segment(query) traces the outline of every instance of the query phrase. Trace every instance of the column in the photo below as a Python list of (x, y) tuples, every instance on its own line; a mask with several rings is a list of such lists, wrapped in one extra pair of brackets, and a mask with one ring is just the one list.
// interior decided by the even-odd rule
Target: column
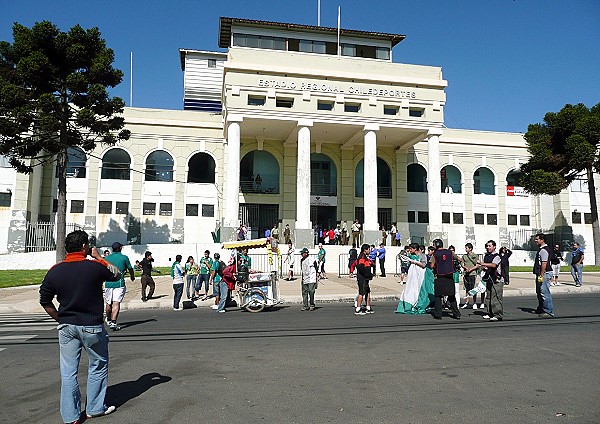
[(223, 205), (224, 209), (223, 214), (223, 227), (221, 231), (221, 241), (235, 240), (236, 231), (239, 226), (239, 192), (240, 170), (240, 127), (243, 117), (238, 115), (229, 115), (227, 118), (227, 161), (225, 195)]
[(442, 134), (442, 129), (430, 129), (428, 133), (428, 169), (427, 178), (429, 221), (428, 229), (429, 235), (431, 239), (438, 238), (442, 238), (441, 193), (440, 158), (439, 138)]
[(311, 139), (310, 132), (313, 122), (309, 120), (298, 120), (297, 164), (296, 187), (296, 214), (295, 231), (296, 247), (307, 247), (311, 245), (313, 241), (313, 234), (312, 225), (310, 219), (310, 189), (311, 175), (310, 152), (310, 143)]
[(378, 224), (377, 167), (377, 150), (376, 131), (379, 130), (379, 125), (369, 124), (364, 126), (364, 221), (363, 226), (364, 242), (371, 244), (377, 243), (381, 235)]

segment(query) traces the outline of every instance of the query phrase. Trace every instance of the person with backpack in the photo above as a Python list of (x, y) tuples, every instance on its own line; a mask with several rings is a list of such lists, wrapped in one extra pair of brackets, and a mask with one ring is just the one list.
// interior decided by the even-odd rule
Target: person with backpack
[[(213, 295), (215, 298), (215, 303), (211, 308), (219, 311), (220, 300), (224, 293), (226, 298), (227, 289), (227, 285), (225, 281), (222, 281), (223, 271), (225, 268), (225, 263), (220, 260), (220, 253), (213, 253), (214, 260), (212, 264), (210, 277), (209, 284), (213, 284)], [(225, 308), (225, 304), (223, 304), (222, 310), (226, 309)]]
[(538, 300), (538, 305), (535, 312), (539, 317), (546, 318), (554, 317), (554, 313), (552, 296), (550, 290), (550, 282), (553, 276), (551, 268), (551, 264), (553, 257), (553, 250), (545, 243), (545, 235), (542, 233), (537, 233), (534, 239), (539, 248), (535, 258), (533, 272), (536, 277), (536, 292)]
[(488, 301), (486, 307), (486, 313), (482, 318), (488, 319), (492, 322), (503, 320), (503, 289), (504, 283), (501, 279), (501, 257), (496, 251), (496, 242), (490, 239), (486, 244), (486, 253), (482, 261), (478, 259), (477, 264), (483, 268), (484, 273), (482, 280), (486, 285), (486, 292)]
[(303, 305), (301, 309), (303, 311), (308, 311), (306, 310), (315, 311), (315, 292), (317, 284), (317, 270), (318, 266), (316, 261), (310, 262), (309, 255), (309, 251), (306, 247), (301, 250), (300, 271), (302, 283), (302, 293)]

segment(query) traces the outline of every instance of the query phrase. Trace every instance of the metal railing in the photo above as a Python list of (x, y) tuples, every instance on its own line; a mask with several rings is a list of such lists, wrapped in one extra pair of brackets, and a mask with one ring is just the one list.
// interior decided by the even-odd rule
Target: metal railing
[[(56, 249), (56, 230), (55, 223), (50, 222), (27, 222), (26, 229), (26, 239), (25, 252), (34, 252), (51, 251)], [(66, 232), (67, 234), (73, 231), (82, 229), (81, 225), (73, 223), (66, 223)]]

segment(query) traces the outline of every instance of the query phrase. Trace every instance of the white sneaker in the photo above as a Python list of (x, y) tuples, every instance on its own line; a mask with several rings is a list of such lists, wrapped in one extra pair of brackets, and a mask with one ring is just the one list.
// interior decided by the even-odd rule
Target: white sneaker
[(483, 319), (491, 319), (490, 315), (487, 315), (487, 314), (483, 316)]
[(468, 307), (468, 303), (463, 304), (460, 308), (462, 309), (466, 309)]
[(491, 316), (490, 321), (495, 321), (493, 322), (498, 321), (499, 321), (499, 318), (495, 316), (493, 317), (492, 318)]
[(213, 305), (210, 307), (214, 310), (217, 310), (218, 309), (218, 305)]
[(474, 303), (472, 307), (472, 309), (476, 310), (477, 308), (478, 310), (478, 307), (476, 303)]
[(481, 303), (479, 307), (481, 309), (485, 309), (485, 304), (483, 303)]

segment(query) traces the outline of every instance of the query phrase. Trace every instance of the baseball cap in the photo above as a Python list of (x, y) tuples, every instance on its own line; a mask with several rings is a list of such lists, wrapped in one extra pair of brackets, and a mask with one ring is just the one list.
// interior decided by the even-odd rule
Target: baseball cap
[(121, 249), (122, 248), (122, 244), (118, 242), (114, 242), (111, 246), (111, 247), (113, 251), (117, 250), (117, 251)]
[(302, 254), (307, 253), (308, 255), (309, 251), (307, 248), (304, 248), (299, 252)]

